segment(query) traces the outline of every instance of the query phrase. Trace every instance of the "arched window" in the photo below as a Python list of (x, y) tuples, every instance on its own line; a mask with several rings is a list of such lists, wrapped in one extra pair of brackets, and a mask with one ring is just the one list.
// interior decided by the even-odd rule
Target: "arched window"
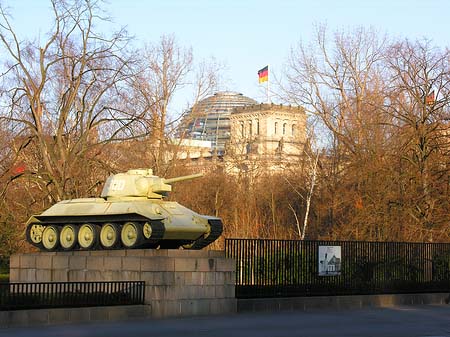
[(249, 123), (249, 136), (252, 136), (253, 132), (252, 125), (252, 121), (249, 121), (248, 125)]
[(245, 135), (245, 127), (243, 122), (240, 123), (241, 127), (241, 137), (244, 137)]
[(256, 134), (259, 135), (260, 131), (260, 127), (259, 120), (257, 120), (256, 123)]
[(274, 127), (274, 134), (277, 134), (278, 122), (275, 122)]
[(285, 135), (286, 133), (286, 129), (287, 123), (283, 123), (283, 125), (282, 134)]
[(291, 134), (294, 135), (295, 135), (296, 129), (296, 125), (294, 124), (292, 124), (291, 130)]

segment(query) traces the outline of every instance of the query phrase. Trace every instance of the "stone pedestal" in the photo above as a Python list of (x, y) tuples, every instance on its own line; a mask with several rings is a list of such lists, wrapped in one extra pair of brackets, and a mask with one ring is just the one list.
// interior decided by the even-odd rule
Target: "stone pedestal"
[(10, 282), (17, 282), (94, 281), (145, 281), (145, 303), (151, 307), (151, 317), (161, 317), (195, 315), (223, 314), (236, 312), (235, 285), (235, 264), (233, 259), (225, 258), (224, 251), (213, 251), (201, 250), (197, 251), (181, 250), (143, 250), (136, 250), (55, 252), (51, 253), (44, 252), (12, 255), (10, 262)]

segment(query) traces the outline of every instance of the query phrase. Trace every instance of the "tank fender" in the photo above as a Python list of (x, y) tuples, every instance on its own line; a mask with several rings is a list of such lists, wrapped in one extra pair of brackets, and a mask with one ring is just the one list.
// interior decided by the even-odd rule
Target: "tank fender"
[(26, 225), (27, 226), (32, 223), (40, 223), (41, 221), (36, 218), (35, 215), (33, 215), (27, 220)]

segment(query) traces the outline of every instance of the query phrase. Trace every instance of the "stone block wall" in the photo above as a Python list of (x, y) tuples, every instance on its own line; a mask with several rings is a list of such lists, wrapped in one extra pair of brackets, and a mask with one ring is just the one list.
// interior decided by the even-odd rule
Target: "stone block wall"
[(54, 252), (44, 252), (12, 255), (10, 262), (10, 282), (102, 281), (145, 281), (145, 303), (151, 307), (151, 317), (161, 317), (195, 315), (223, 314), (236, 312), (235, 286), (235, 264), (233, 259), (225, 258), (224, 251), (154, 250), (142, 250), (137, 250)]

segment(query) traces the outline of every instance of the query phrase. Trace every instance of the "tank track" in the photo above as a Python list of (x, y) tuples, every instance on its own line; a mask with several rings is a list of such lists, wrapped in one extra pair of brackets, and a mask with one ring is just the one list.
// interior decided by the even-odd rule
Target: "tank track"
[(221, 220), (219, 219), (209, 219), (208, 222), (210, 226), (210, 232), (208, 236), (206, 238), (202, 237), (194, 242), (194, 244), (189, 248), (187, 249), (194, 250), (199, 250), (207, 246), (219, 238), (223, 231), (223, 225)]
[[(192, 241), (174, 240), (164, 240), (165, 228), (163, 221), (146, 219), (146, 221), (140, 219), (135, 223), (140, 223), (141, 229), (146, 222), (150, 224), (152, 232), (151, 238), (147, 239), (141, 238), (134, 247), (127, 249), (138, 249), (142, 248), (159, 249), (176, 249), (180, 247), (185, 247), (185, 249), (198, 250), (204, 248), (219, 238), (223, 230), (223, 225), (221, 219), (209, 219), (208, 222), (210, 226), (209, 235), (205, 237), (203, 236), (193, 242)], [(126, 249), (120, 242), (112, 247), (106, 248), (101, 245), (98, 236), (93, 246), (89, 248), (81, 248), (77, 242), (74, 247), (66, 250), (66, 251), (91, 250), (109, 250)], [(34, 224), (30, 224), (27, 228), (26, 232), (27, 240), (28, 242), (43, 251), (49, 251), (43, 247), (42, 241), (38, 243), (31, 241), (31, 228)], [(39, 226), (43, 228), (50, 225), (56, 225), (60, 231), (63, 226), (57, 220), (39, 223)], [(96, 226), (98, 231), (106, 222), (104, 218), (102, 222), (95, 219), (84, 219)], [(65, 221), (61, 223), (67, 224), (71, 224), (77, 227), (77, 232), (82, 223), (81, 221), (71, 222)], [(50, 251), (62, 251), (64, 250), (58, 242), (58, 246)], [(123, 220), (120, 222), (114, 222), (120, 226), (125, 222)]]

